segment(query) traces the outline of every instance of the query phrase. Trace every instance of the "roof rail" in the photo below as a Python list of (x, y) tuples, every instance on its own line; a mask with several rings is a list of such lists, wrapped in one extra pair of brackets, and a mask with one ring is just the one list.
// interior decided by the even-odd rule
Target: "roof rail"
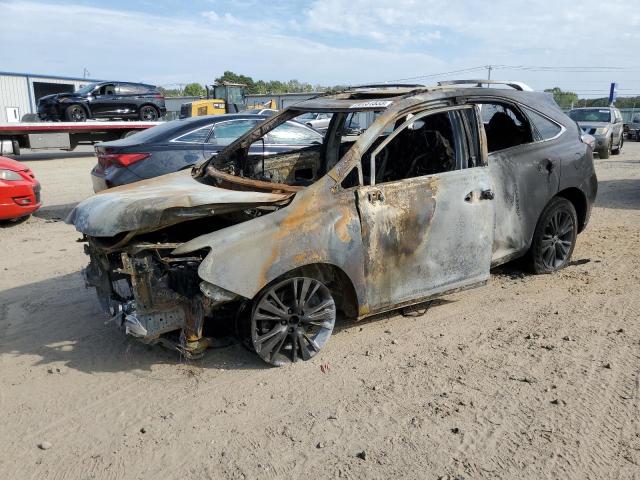
[(482, 87), (484, 85), (506, 85), (516, 90), (523, 91), (535, 91), (530, 87), (523, 82), (515, 81), (510, 81), (490, 80), (484, 79), (476, 80), (470, 79), (472, 80), (456, 80), (442, 81), (438, 82), (438, 86), (465, 85), (474, 84), (478, 87)]
[(426, 86), (422, 84), (413, 84), (391, 83), (379, 83), (375, 84), (371, 84), (357, 85), (351, 86), (347, 88), (348, 90), (370, 88), (425, 88)]

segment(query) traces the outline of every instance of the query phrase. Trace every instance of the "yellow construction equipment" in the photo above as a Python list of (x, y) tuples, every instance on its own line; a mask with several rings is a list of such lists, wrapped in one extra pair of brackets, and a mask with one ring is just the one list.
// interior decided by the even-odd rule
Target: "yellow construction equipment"
[(246, 85), (236, 83), (224, 82), (210, 86), (205, 86), (207, 93), (206, 99), (202, 99), (182, 104), (180, 111), (180, 118), (184, 118), (197, 116), (214, 115), (229, 113), (237, 113), (245, 110), (249, 108), (271, 109), (275, 109), (275, 101), (271, 100), (265, 104), (247, 106), (245, 91)]

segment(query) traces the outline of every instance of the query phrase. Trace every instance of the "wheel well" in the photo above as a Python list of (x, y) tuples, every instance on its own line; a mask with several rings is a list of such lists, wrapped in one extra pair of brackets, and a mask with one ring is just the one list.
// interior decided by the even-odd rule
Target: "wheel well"
[(88, 114), (90, 113), (89, 110), (88, 106), (80, 102), (73, 102), (75, 103), (71, 103), (64, 108), (64, 112), (66, 112), (67, 109), (73, 106), (79, 106)]
[(587, 215), (587, 202), (586, 197), (582, 191), (577, 188), (573, 187), (564, 190), (558, 193), (557, 196), (569, 200), (573, 205), (576, 211), (578, 219), (578, 234), (584, 229)]
[(142, 109), (144, 107), (149, 106), (154, 108), (159, 115), (160, 113), (160, 109), (155, 105), (151, 103), (143, 103), (145, 104), (141, 104), (138, 108), (138, 110)]
[(346, 317), (351, 318), (356, 318), (358, 314), (358, 304), (357, 295), (354, 286), (347, 274), (340, 268), (331, 264), (317, 263), (319, 264), (311, 264), (299, 267), (287, 273), (269, 283), (274, 283), (289, 277), (298, 276), (306, 276), (320, 281), (326, 285), (330, 290), (336, 302), (336, 309), (343, 312)]

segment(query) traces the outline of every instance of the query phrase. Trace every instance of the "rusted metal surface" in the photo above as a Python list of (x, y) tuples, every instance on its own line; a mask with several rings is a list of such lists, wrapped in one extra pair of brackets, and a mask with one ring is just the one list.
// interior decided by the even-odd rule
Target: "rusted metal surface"
[(289, 205), (269, 215), (260, 217), (219, 231), (206, 234), (182, 245), (172, 252), (176, 256), (206, 248), (210, 249), (210, 253), (199, 266), (198, 274), (203, 279), (246, 298), (251, 298), (265, 285), (286, 272), (305, 265), (318, 263), (339, 266), (358, 285), (362, 286), (363, 270), (363, 254), (360, 233), (360, 223), (352, 191), (331, 192), (331, 187), (335, 184), (330, 177), (325, 177), (313, 185), (298, 193)]
[[(466, 104), (496, 100), (519, 103), (521, 92), (444, 86), (439, 88), (363, 90), (309, 100), (268, 119), (229, 146), (211, 162), (189, 172), (182, 172), (107, 191), (82, 202), (67, 219), (91, 239), (93, 268), (90, 277), (100, 292), (124, 274), (132, 286), (133, 295), (122, 304), (132, 309), (131, 319), (142, 319), (139, 326), (158, 324), (162, 311), (179, 311), (184, 347), (198, 350), (207, 344), (202, 338), (202, 322), (217, 315), (221, 306), (235, 302), (239, 305), (256, 297), (266, 286), (288, 274), (319, 266), (342, 274), (354, 291), (355, 316), (362, 317), (485, 283), (491, 265), (527, 251), (537, 217), (548, 199), (560, 191), (567, 165), (554, 171), (539, 171), (539, 162), (548, 156), (584, 158), (585, 150), (574, 142), (532, 142), (515, 153), (506, 151), (489, 156), (483, 126), (479, 118), (475, 127), (480, 148), (474, 167), (372, 185), (364, 184), (362, 158), (389, 125), (409, 124), (408, 115), (445, 108), (471, 110)], [(322, 150), (298, 151), (257, 162), (246, 157), (249, 146), (272, 129), (305, 111), (332, 111), (334, 115)], [(196, 231), (186, 243), (135, 238), (179, 223), (222, 215), (226, 221), (224, 228)], [(329, 149), (339, 150), (339, 124), (350, 111), (374, 110), (380, 114), (341, 158), (326, 154)], [(528, 105), (545, 115), (561, 118), (547, 95), (527, 93)], [(592, 199), (596, 192), (582, 178), (590, 172), (568, 173), (577, 189), (584, 189), (586, 198)], [(309, 171), (310, 186), (293, 185), (300, 170)], [(117, 252), (121, 252), (122, 271), (107, 272)], [(341, 184), (355, 168), (360, 181), (354, 186)], [(566, 134), (574, 135), (576, 128), (567, 121)], [(119, 235), (111, 244), (98, 238)], [(188, 286), (168, 287), (177, 282)]]
[(70, 212), (65, 222), (74, 224), (77, 230), (93, 237), (111, 237), (123, 232), (140, 231), (149, 231), (195, 218), (245, 209), (278, 202), (285, 200), (291, 196), (290, 192), (273, 193), (244, 191), (243, 192), (213, 187), (199, 182), (192, 177), (189, 171), (184, 170), (175, 173), (108, 190), (95, 195), (83, 201)]

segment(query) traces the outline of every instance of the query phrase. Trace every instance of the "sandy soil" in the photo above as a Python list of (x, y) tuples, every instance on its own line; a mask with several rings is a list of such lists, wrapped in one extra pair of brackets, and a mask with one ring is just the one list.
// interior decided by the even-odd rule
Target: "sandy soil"
[(94, 160), (79, 156), (28, 161), (42, 182), (46, 207), (27, 222), (0, 230), (0, 477), (8, 479), (305, 478), (404, 478), (603, 479), (640, 478), (640, 194), (640, 144), (628, 142), (622, 155), (597, 162), (601, 191), (588, 230), (579, 237), (572, 265), (554, 276), (531, 276), (511, 267), (496, 270), (488, 286), (442, 299), (413, 317), (389, 316), (361, 323), (343, 323), (321, 355), (313, 361), (279, 369), (269, 368), (238, 345), (212, 351), (202, 361), (187, 362), (160, 347), (148, 347), (124, 336), (100, 314), (92, 291), (85, 290), (79, 272), (86, 260), (73, 229), (58, 220), (71, 205), (91, 193), (88, 172)]

